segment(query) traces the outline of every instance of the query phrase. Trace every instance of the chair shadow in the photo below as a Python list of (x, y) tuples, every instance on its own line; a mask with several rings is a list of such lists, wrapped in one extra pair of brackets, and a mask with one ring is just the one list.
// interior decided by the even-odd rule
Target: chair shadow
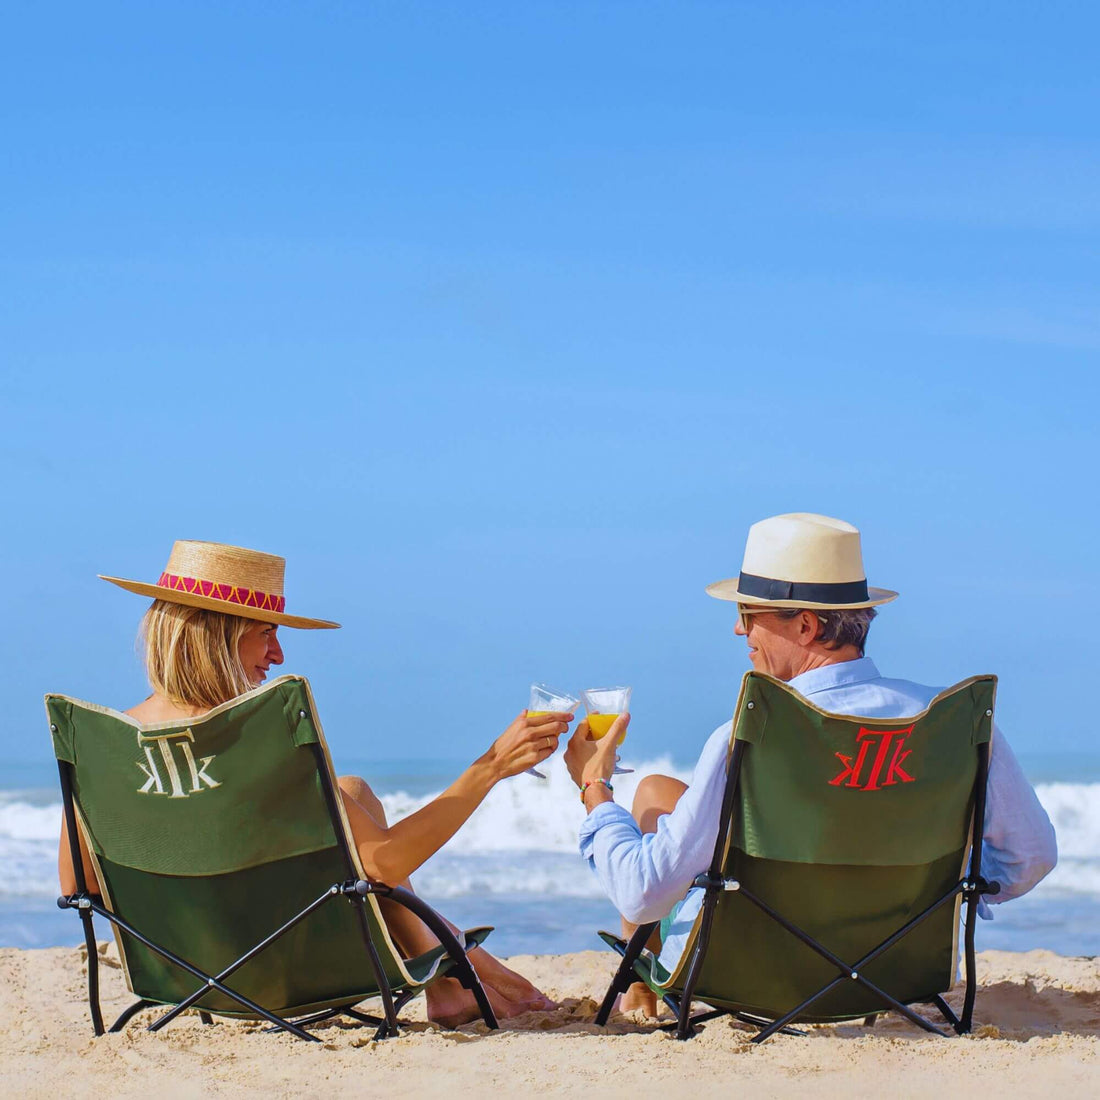
[[(599, 1005), (590, 997), (564, 997), (553, 1010), (535, 1010), (498, 1021), (500, 1032), (540, 1032), (591, 1033), (596, 1035), (646, 1034), (654, 1030), (652, 1023), (638, 1022), (626, 1016), (614, 1017), (605, 1028), (594, 1024)], [(479, 1017), (456, 1028), (449, 1028), (420, 1017), (410, 1018), (404, 1012), (399, 1016), (401, 1032), (405, 1034), (434, 1034), (460, 1043), (491, 1036), (492, 1032)], [(374, 1028), (346, 1017), (336, 1017), (309, 1028), (311, 1033), (321, 1038), (334, 1038), (346, 1034), (369, 1034)], [(378, 1013), (381, 1009), (368, 1004), (358, 1006), (361, 1010)]]
[[(1023, 981), (1002, 981), (979, 987), (975, 1004), (971, 1037), (978, 1039), (992, 1038), (1025, 1043), (1031, 1038), (1064, 1035), (1100, 1038), (1100, 992), (1072, 991), (1053, 984), (1041, 986), (1029, 978)], [(857, 1023), (820, 1026), (813, 1031), (847, 1038), (879, 1034), (891, 1037), (920, 1037), (928, 1035), (898, 1013), (887, 1013), (870, 1028)], [(938, 1026), (948, 1027), (934, 1007), (914, 1005), (915, 1009)], [(956, 1013), (961, 1012), (962, 994), (949, 994), (946, 999)]]
[(1040, 988), (1032, 979), (1021, 982), (1004, 981), (980, 988), (975, 1007), (976, 1032), (982, 1027), (996, 1029), (1002, 1038), (1023, 1041), (1035, 1036), (1072, 1035), (1090, 1037), (1100, 1036), (1100, 992), (1071, 991), (1051, 984)]

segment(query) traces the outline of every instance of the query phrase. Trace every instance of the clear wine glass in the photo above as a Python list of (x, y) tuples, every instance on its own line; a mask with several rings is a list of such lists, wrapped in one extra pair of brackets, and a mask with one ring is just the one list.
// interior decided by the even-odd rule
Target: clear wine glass
[[(607, 688), (592, 688), (581, 691), (581, 696), (586, 708), (589, 733), (593, 740), (599, 740), (608, 733), (613, 722), (623, 713), (629, 711), (632, 688), (620, 686)], [(634, 769), (619, 767), (619, 757), (617, 754), (614, 774), (625, 774), (632, 773)], [(625, 730), (619, 739), (620, 746), (625, 738)]]
[[(555, 690), (544, 683), (533, 683), (531, 687), (527, 712), (530, 716), (555, 712), (564, 712), (573, 713), (580, 704), (580, 700), (568, 693)], [(541, 779), (546, 779), (545, 775), (534, 767), (527, 769), (527, 773)]]

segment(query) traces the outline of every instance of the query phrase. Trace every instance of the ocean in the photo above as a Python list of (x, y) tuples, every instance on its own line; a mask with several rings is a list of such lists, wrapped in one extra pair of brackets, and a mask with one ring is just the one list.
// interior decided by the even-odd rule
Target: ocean
[[(412, 876), (415, 889), (459, 926), (495, 925), (490, 945), (496, 954), (555, 953), (602, 948), (595, 930), (618, 927), (617, 917), (577, 852), (576, 836), (584, 812), (559, 755), (546, 766), (546, 781), (523, 775), (499, 784), (449, 845)], [(978, 921), (978, 949), (1026, 950), (1043, 947), (1067, 955), (1100, 955), (1100, 759), (1084, 758), (1031, 767), (1026, 757), (1022, 760), (1059, 835), (1059, 866), (1030, 895), (994, 909), (993, 921)], [(56, 857), (61, 809), (55, 774), (47, 766), (0, 765), (0, 946), (39, 947), (76, 944), (82, 938), (75, 914), (56, 909)], [(337, 759), (337, 771), (363, 775), (379, 795), (392, 822), (412, 812), (444, 788), (460, 768), (409, 762), (361, 762)], [(666, 758), (624, 762), (637, 770), (615, 778), (617, 800), (628, 806), (640, 777), (657, 771), (690, 779), (690, 765)], [(106, 939), (110, 932), (103, 924), (97, 934)]]

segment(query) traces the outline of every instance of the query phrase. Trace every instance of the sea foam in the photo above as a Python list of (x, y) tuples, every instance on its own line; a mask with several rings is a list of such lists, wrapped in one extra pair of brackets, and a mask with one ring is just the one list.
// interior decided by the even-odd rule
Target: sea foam
[[(416, 887), (432, 897), (454, 897), (485, 893), (592, 897), (599, 894), (595, 879), (581, 862), (577, 848), (578, 829), (585, 812), (559, 755), (544, 767), (549, 778), (540, 780), (524, 775), (499, 783), (441, 853), (432, 858), (415, 876)], [(30, 792), (0, 791), (0, 864), (6, 871), (0, 883), (0, 897), (52, 897), (57, 891), (56, 866), (60, 803), (47, 803)], [(1058, 833), (1060, 864), (1039, 890), (1100, 895), (1100, 783), (1054, 782), (1035, 788)], [(691, 774), (664, 757), (635, 764), (636, 772), (613, 777), (616, 801), (629, 807), (640, 778), (651, 773), (670, 774), (688, 783)], [(413, 796), (402, 791), (378, 792), (390, 823), (410, 816), (436, 795)]]

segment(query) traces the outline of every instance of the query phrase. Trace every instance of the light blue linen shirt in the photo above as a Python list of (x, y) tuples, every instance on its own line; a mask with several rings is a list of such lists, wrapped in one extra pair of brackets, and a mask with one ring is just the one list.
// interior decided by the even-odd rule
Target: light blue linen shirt
[[(641, 923), (662, 919), (684, 898), (661, 951), (661, 963), (673, 971), (702, 902), (703, 890), (690, 887), (695, 876), (708, 868), (716, 842), (732, 721), (716, 729), (706, 742), (688, 788), (672, 812), (659, 818), (656, 833), (643, 835), (628, 810), (610, 801), (598, 805), (581, 824), (580, 849), (616, 909), (630, 922)], [(1000, 883), (1001, 892), (988, 900), (999, 904), (1027, 893), (1056, 865), (1057, 853), (1054, 829), (1001, 731), (994, 725), (987, 790), (982, 861), (982, 877)], [(901, 718), (920, 713), (942, 689), (881, 676), (870, 657), (816, 668), (791, 679), (788, 684), (823, 710), (866, 717)], [(992, 916), (984, 901), (979, 912), (988, 919)]]

